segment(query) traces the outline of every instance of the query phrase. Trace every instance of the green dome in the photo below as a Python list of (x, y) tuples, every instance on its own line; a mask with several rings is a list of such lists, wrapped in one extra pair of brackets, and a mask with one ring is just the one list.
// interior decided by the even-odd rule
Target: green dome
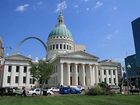
[(63, 24), (56, 26), (51, 32), (49, 35), (49, 37), (56, 36), (61, 36), (72, 37), (72, 35), (69, 30), (68, 30), (64, 24)]

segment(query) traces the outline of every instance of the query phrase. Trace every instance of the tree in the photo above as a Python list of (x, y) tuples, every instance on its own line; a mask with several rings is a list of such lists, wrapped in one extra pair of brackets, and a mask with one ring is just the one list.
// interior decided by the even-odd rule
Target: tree
[(48, 80), (50, 77), (53, 71), (53, 65), (50, 63), (40, 60), (38, 63), (34, 62), (36, 63), (32, 62), (29, 63), (31, 68), (30, 69), (31, 75), (37, 80), (38, 80), (39, 85), (40, 83), (41, 88), (41, 92), (42, 94), (42, 90), (46, 81), (48, 81)]

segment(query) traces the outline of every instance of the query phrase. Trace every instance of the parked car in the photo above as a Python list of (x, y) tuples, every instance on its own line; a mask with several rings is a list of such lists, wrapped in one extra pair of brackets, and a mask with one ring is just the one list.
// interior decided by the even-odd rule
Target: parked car
[(81, 92), (82, 91), (78, 88), (75, 88), (71, 87), (70, 89), (70, 93), (73, 94), (80, 94)]
[(55, 92), (59, 92), (59, 87), (52, 87), (49, 89), (48, 90)]
[(61, 86), (60, 89), (59, 93), (62, 94), (80, 94), (81, 92), (81, 90), (79, 88), (75, 87), (65, 87)]
[(15, 89), (10, 87), (2, 87), (4, 88), (0, 88), (0, 95), (3, 96), (3, 95), (14, 96), (15, 95), (14, 90), (15, 92)]
[(70, 87), (60, 87), (59, 93), (62, 94), (69, 94), (70, 92)]
[[(38, 88), (28, 91), (28, 95), (37, 96), (35, 95), (40, 95), (41, 91), (41, 89), (39, 88)], [(42, 94), (45, 95), (53, 95), (54, 94), (51, 90), (45, 89), (43, 89)]]
[(86, 89), (82, 86), (70, 86), (70, 87), (78, 89), (81, 91), (84, 91)]
[(22, 95), (23, 90), (18, 88), (14, 89), (14, 92), (13, 92), (16, 96), (21, 95)]

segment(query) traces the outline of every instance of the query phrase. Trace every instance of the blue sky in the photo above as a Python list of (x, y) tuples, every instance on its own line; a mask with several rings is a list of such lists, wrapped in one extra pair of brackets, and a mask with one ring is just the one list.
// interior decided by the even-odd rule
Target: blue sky
[[(132, 21), (140, 16), (140, 0), (66, 0), (63, 7), (64, 11), (65, 23), (72, 34), (74, 39), (75, 43), (82, 44), (86, 46), (86, 51), (91, 54), (98, 56), (101, 60), (104, 59), (114, 59), (112, 60), (123, 62), (123, 58), (127, 55), (136, 53), (135, 52), (132, 31), (131, 25), (131, 21)], [(0, 36), (2, 37), (5, 49), (5, 54), (9, 53), (10, 55), (14, 51), (16, 47), (20, 42), (22, 40), (27, 37), (31, 36), (35, 36), (40, 38), (45, 42), (47, 42), (48, 35), (55, 26), (57, 24), (57, 20), (58, 12), (57, 13), (59, 2), (61, 0), (1, 0), (0, 5)], [(21, 54), (26, 55), (24, 56), (32, 55), (33, 58), (37, 57), (41, 58), (45, 57), (45, 51), (42, 45), (38, 41), (34, 40), (29, 40), (21, 46), (19, 50)], [(12, 49), (9, 49), (8, 46), (12, 46)]]

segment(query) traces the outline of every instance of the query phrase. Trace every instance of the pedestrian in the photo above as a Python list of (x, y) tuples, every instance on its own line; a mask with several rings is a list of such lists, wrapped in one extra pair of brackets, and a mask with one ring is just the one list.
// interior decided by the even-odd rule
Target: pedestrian
[(22, 96), (28, 96), (26, 95), (26, 91), (25, 87), (22, 87), (23, 93), (22, 91)]

